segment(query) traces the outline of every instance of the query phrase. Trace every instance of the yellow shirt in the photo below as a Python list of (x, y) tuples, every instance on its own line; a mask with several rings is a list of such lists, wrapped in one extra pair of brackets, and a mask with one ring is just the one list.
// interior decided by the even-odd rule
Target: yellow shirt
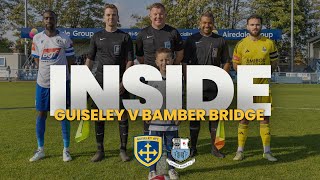
[[(238, 42), (234, 50), (232, 61), (235, 63), (239, 65), (271, 65), (271, 62), (277, 60), (278, 58), (278, 54), (277, 49), (274, 42), (270, 39), (262, 36), (259, 40), (255, 41), (251, 40), (249, 36), (245, 38)], [(262, 78), (258, 79), (254, 79), (254, 83), (260, 84), (264, 84), (268, 82), (268, 79)]]

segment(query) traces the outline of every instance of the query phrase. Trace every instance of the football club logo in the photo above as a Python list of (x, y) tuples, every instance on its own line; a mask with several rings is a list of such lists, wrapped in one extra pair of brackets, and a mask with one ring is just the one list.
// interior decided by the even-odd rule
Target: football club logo
[(161, 157), (162, 153), (162, 138), (158, 136), (136, 136), (138, 137), (134, 137), (134, 155), (138, 162), (147, 167), (149, 167), (153, 165), (159, 161)]
[[(171, 151), (171, 154), (174, 159), (180, 162), (187, 160), (190, 155), (190, 150), (188, 146), (189, 139), (185, 138), (173, 138), (173, 147)], [(194, 157), (193, 159), (183, 164), (179, 164), (169, 159), (167, 159), (168, 164), (175, 167), (179, 169), (182, 169), (192, 165), (195, 161)]]
[(166, 41), (165, 43), (164, 41), (164, 47), (170, 49), (171, 49), (171, 42), (170, 41)]
[(122, 46), (118, 45), (114, 45), (114, 55), (120, 55), (120, 47)]
[(58, 38), (56, 40), (57, 44), (62, 45), (63, 43), (62, 39)]
[(262, 50), (264, 52), (266, 52), (267, 51), (266, 47), (263, 47)]

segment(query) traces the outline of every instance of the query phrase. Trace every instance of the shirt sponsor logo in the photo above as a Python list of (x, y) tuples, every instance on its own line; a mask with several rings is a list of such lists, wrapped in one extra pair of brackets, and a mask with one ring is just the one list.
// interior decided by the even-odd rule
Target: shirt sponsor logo
[(57, 59), (58, 56), (60, 52), (61, 48), (47, 48), (49, 49), (45, 49), (44, 48), (43, 53), (41, 57), (41, 60), (53, 60)]

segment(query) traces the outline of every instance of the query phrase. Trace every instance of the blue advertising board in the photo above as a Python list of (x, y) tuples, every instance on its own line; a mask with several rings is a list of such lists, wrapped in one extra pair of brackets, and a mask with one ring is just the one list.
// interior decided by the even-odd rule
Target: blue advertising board
[[(99, 31), (103, 29), (101, 28), (58, 28), (58, 30), (70, 36), (71, 39), (90, 39), (93, 35), (94, 33)], [(222, 36), (227, 40), (239, 40), (247, 36), (248, 34), (247, 30), (243, 29), (218, 29), (218, 34)], [(263, 30), (262, 31), (262, 35), (272, 39), (275, 40), (280, 40), (282, 36), (282, 31), (279, 29), (265, 29)], [(197, 29), (178, 29), (178, 30), (185, 41), (189, 35), (190, 36), (195, 33), (199, 32), (199, 30)], [(33, 35), (31, 31), (33, 28), (21, 28), (21, 38), (31, 38), (34, 36)], [(140, 29), (120, 29), (127, 33), (131, 36), (134, 41), (140, 31)], [(43, 28), (35, 28), (35, 29), (39, 32), (43, 31)]]

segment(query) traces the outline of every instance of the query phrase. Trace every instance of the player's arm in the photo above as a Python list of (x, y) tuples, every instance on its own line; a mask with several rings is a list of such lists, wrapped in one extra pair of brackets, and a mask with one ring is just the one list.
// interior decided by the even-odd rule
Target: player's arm
[(269, 54), (270, 59), (271, 63), (271, 71), (274, 72), (278, 65), (278, 51), (274, 42), (272, 42), (271, 51)]
[(34, 58), (35, 64), (36, 62), (37, 67), (39, 67), (39, 58)]
[(242, 59), (241, 54), (240, 44), (238, 43), (235, 48), (234, 51), (232, 59), (233, 64), (233, 68), (234, 68), (236, 72), (237, 70), (237, 66), (241, 64), (241, 57)]
[(271, 64), (271, 70), (273, 73), (276, 69), (278, 65), (278, 60), (274, 60), (276, 61), (272, 61)]
[(222, 41), (223, 46), (221, 54), (222, 54), (221, 58), (221, 62), (223, 65), (223, 69), (228, 73), (229, 73), (231, 66), (231, 59), (229, 53), (228, 46), (225, 40), (223, 38)]
[(97, 51), (97, 47), (95, 41), (96, 36), (94, 35), (93, 35), (90, 41), (89, 50), (89, 52), (85, 61), (85, 64), (91, 71), (93, 67), (93, 62), (95, 59), (95, 58)]
[(175, 51), (176, 57), (174, 61), (174, 64), (178, 65), (182, 62), (184, 54), (184, 50), (183, 49), (179, 51)]
[(93, 61), (91, 59), (87, 58), (85, 62), (85, 64), (91, 71), (93, 66)]
[(174, 36), (173, 41), (174, 39), (173, 45), (174, 45), (173, 49), (175, 52), (176, 58), (175, 56), (174, 64), (178, 65), (183, 61), (184, 51), (183, 41), (181, 36), (179, 32), (176, 29), (174, 32)]
[(72, 72), (70, 71), (71, 69), (71, 65), (75, 64), (75, 54), (73, 46), (73, 43), (71, 39), (69, 38), (67, 38), (65, 46), (65, 53), (68, 65), (69, 72)]
[(144, 56), (136, 56), (136, 57), (140, 64), (144, 64)]
[(32, 46), (31, 51), (32, 57), (33, 57), (35, 62), (37, 65), (38, 68), (39, 66), (39, 51), (37, 47), (35, 42), (32, 42)]
[(75, 56), (73, 55), (71, 56), (67, 56), (67, 59), (69, 72), (71, 72), (71, 65), (74, 65), (75, 63)]
[(140, 64), (144, 64), (144, 58), (143, 43), (142, 36), (142, 32), (140, 32), (137, 37), (136, 42), (136, 57)]
[[(126, 70), (132, 66), (134, 65), (134, 56), (133, 43), (130, 36), (128, 34), (127, 38), (126, 47), (125, 53), (126, 51), (126, 57), (125, 61), (127, 62), (126, 65), (125, 71)], [(139, 59), (138, 61), (140, 62)]]
[[(127, 35), (125, 51), (126, 59), (125, 58), (126, 63), (126, 67), (125, 70), (126, 70), (132, 66), (134, 65), (134, 56), (133, 43), (130, 36), (128, 35)], [(120, 87), (120, 95), (124, 93), (125, 91), (125, 89), (123, 85), (123, 83), (121, 80), (120, 84), (119, 89)]]
[(232, 63), (228, 62), (223, 65), (223, 69), (228, 73), (229, 73), (231, 68), (231, 64)]
[(183, 54), (184, 52), (182, 63), (182, 69), (184, 78), (184, 82), (186, 82), (187, 76), (187, 65), (191, 62), (194, 51), (192, 40), (190, 37), (186, 40), (185, 44)]

